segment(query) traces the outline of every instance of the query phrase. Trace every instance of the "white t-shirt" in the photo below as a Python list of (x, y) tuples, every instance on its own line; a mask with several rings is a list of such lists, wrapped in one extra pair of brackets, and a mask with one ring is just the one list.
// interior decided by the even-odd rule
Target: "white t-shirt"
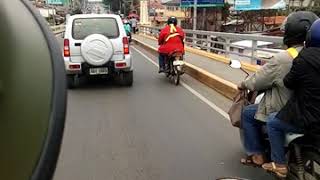
[(138, 22), (136, 18), (134, 18), (130, 19), (130, 20), (132, 27), (136, 27)]

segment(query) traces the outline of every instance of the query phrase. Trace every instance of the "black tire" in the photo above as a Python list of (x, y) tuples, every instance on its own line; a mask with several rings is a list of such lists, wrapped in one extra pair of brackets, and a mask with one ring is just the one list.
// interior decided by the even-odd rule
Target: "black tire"
[(67, 87), (70, 89), (74, 89), (75, 88), (75, 84), (74, 75), (67, 75)]
[(118, 81), (119, 85), (124, 86), (131, 87), (133, 84), (133, 71), (128, 71), (130, 72), (122, 72), (120, 73), (118, 79), (119, 77)]
[[(320, 156), (319, 151), (317, 152), (313, 150), (305, 150), (307, 151), (303, 152), (303, 161), (305, 165), (305, 171), (306, 171), (304, 175), (305, 180), (314, 180), (312, 179), (319, 180), (320, 178), (320, 172), (319, 166), (320, 168)], [(313, 170), (308, 167), (307, 166), (308, 163), (313, 163)], [(312, 176), (313, 178), (314, 179), (310, 178), (307, 177)], [(315, 167), (316, 169), (316, 170), (314, 169)], [(312, 174), (313, 172), (313, 176)]]
[(250, 179), (246, 179), (237, 177), (224, 177), (222, 178), (218, 178), (215, 180), (248, 180)]
[[(302, 161), (304, 165), (304, 169), (303, 178), (305, 180), (319, 180), (320, 178), (320, 168), (319, 170), (320, 164), (320, 152), (310, 148), (306, 149), (305, 148), (302, 152)], [(289, 170), (288, 179), (293, 180), (298, 179), (297, 173), (298, 175), (297, 169), (298, 169), (295, 163), (295, 161), (291, 161), (290, 163), (289, 161)], [(292, 157), (289, 158), (292, 160)]]
[(174, 77), (174, 82), (177, 87), (180, 83), (180, 74), (178, 73), (175, 75), (174, 75), (173, 79)]
[(174, 78), (174, 82), (177, 87), (180, 83), (180, 77), (181, 73), (180, 72), (175, 65), (174, 67), (173, 65), (174, 69), (174, 75), (175, 73)]

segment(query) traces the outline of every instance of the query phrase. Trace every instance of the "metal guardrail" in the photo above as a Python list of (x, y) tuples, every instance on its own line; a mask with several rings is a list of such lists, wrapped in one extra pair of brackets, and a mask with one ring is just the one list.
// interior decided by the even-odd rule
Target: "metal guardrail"
[[(258, 34), (247, 34), (229, 33), (219, 32), (203, 31), (197, 30), (197, 31), (186, 29), (188, 30), (184, 30), (186, 34), (186, 37), (185, 41), (186, 45), (194, 48), (204, 50), (208, 52), (219, 54), (231, 58), (242, 60), (251, 61), (252, 64), (256, 64), (258, 60), (267, 61), (275, 54), (283, 51), (282, 46), (283, 38), (281, 37), (260, 35)], [(151, 36), (158, 37), (161, 27), (156, 27), (146, 26), (140, 25), (139, 31), (143, 34)], [(243, 40), (249, 40), (249, 42), (252, 42), (250, 46), (244, 46), (233, 44), (234, 43)], [(259, 47), (260, 42), (266, 42), (270, 44), (268, 48), (264, 47)], [(238, 50), (238, 52), (235, 51)]]
[(50, 26), (51, 29), (55, 35), (57, 35), (63, 33), (65, 30), (65, 25), (61, 25), (57, 26)]

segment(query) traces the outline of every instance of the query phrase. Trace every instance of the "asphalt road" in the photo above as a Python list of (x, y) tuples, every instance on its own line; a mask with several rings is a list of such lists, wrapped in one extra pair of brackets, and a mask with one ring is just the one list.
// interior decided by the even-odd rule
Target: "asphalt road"
[(69, 92), (68, 111), (62, 151), (54, 180), (211, 180), (225, 176), (236, 176), (256, 180), (264, 180), (273, 178), (261, 170), (240, 165), (239, 160), (243, 155), (237, 132), (222, 115), (205, 103), (183, 86), (176, 87), (165, 78), (157, 73), (157, 68), (144, 57), (136, 51), (132, 49), (134, 60), (134, 85), (130, 88), (124, 88), (108, 83), (93, 83)]

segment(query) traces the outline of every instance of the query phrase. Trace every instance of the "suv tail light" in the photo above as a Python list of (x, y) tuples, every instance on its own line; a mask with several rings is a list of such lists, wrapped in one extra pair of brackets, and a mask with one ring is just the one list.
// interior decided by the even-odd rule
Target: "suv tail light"
[(124, 54), (129, 54), (129, 41), (127, 37), (124, 37), (123, 40), (123, 42)]
[(70, 57), (70, 45), (69, 42), (70, 44), (69, 39), (64, 39), (64, 57)]

